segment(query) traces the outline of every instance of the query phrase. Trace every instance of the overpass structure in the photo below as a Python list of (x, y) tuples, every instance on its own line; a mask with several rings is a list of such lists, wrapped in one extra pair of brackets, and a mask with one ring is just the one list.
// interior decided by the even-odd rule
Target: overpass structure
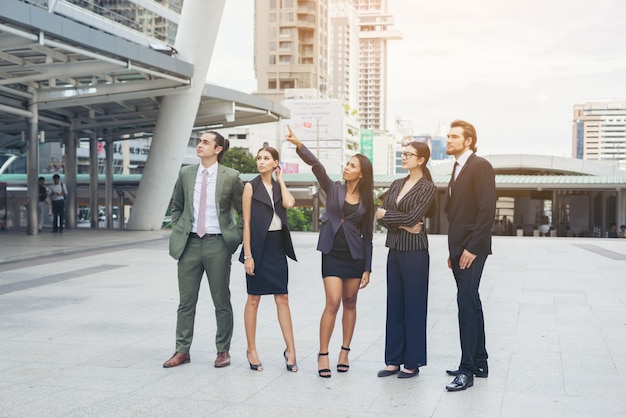
[[(115, 25), (104, 23), (68, 2), (62, 2), (65, 9), (74, 7), (74, 17), (53, 13), (56, 1), (1, 0), (0, 5), (0, 148), (15, 148), (28, 154), (28, 190), (37, 190), (38, 146), (40, 142), (59, 142), (65, 146), (66, 184), (70, 192), (68, 199), (68, 227), (75, 226), (76, 189), (78, 185), (76, 174), (76, 145), (82, 139), (89, 140), (91, 164), (90, 184), (98, 185), (97, 143), (103, 141), (107, 156), (111, 155), (113, 141), (148, 135), (153, 137), (151, 154), (146, 166), (147, 181), (140, 187), (135, 206), (139, 220), (132, 222), (135, 229), (153, 229), (159, 225), (169, 200), (169, 191), (173, 185), (192, 131), (275, 121), (289, 116), (289, 110), (270, 101), (239, 92), (204, 83), (219, 26), (225, 0), (186, 0), (180, 18), (175, 47), (157, 48), (147, 42), (131, 41), (117, 35)], [(28, 193), (28, 234), (37, 234), (36, 210), (37, 192)], [(113, 187), (112, 160), (107, 157), (107, 173), (105, 177), (106, 207), (113, 207)], [(92, 213), (97, 214), (98, 188), (93, 186), (89, 191)]]

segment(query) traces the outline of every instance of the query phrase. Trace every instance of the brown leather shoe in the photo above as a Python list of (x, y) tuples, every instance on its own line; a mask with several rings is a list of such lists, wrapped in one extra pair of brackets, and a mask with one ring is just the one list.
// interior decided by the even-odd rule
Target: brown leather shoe
[(167, 360), (163, 365), (164, 368), (169, 368), (178, 366), (182, 364), (189, 363), (190, 361), (190, 353), (175, 352), (170, 359)]
[(225, 351), (227, 352), (218, 352), (214, 365), (217, 368), (226, 367), (230, 365), (230, 357), (229, 352)]

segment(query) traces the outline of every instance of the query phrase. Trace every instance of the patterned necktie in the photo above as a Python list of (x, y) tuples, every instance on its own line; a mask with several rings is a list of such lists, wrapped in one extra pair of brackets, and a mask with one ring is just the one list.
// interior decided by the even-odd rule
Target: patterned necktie
[(205, 168), (202, 172), (203, 177), (200, 195), (200, 200), (198, 213), (197, 228), (197, 235), (201, 237), (205, 236), (206, 222), (206, 198), (208, 183), (208, 172)]

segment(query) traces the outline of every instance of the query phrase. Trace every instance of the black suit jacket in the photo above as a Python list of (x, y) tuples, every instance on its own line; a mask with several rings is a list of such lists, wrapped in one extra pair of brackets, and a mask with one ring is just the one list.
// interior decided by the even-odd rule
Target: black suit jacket
[(459, 256), (465, 248), (474, 255), (488, 255), (492, 253), (491, 242), (491, 231), (495, 217), (496, 199), (495, 174), (490, 162), (472, 153), (454, 182), (451, 177), (450, 187), (451, 193), (445, 207), (449, 222), (448, 242), (450, 257)]
[[(284, 242), (286, 255), (297, 262), (288, 225), (288, 221), (287, 212), (283, 205), (280, 185), (272, 179), (274, 207), (259, 175), (250, 181), (253, 188), (251, 207), (250, 236), (251, 255), (260, 262), (263, 256), (265, 239), (275, 211), (282, 223), (282, 228), (281, 232)], [(244, 249), (242, 248), (239, 259), (240, 262), (244, 263)]]

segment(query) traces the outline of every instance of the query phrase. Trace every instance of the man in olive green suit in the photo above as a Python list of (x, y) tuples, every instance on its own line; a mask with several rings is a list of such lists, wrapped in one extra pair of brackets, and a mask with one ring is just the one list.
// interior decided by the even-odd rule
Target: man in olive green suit
[[(243, 184), (239, 177), (239, 172), (219, 164), (230, 144), (218, 132), (209, 132), (202, 135), (197, 146), (197, 154), (201, 160), (201, 164), (182, 167), (174, 191), (171, 213), (173, 230), (170, 239), (169, 254), (178, 261), (179, 305), (177, 313), (176, 353), (162, 365), (167, 368), (190, 362), (189, 352), (193, 336), (196, 304), (202, 276), (206, 272), (215, 309), (217, 327), (216, 338), (217, 357), (214, 364), (216, 368), (230, 365), (229, 349), (233, 331), (233, 316), (229, 287), (232, 255), (241, 243), (243, 234), (242, 201)], [(240, 214), (236, 224), (232, 212), (233, 208)]]

